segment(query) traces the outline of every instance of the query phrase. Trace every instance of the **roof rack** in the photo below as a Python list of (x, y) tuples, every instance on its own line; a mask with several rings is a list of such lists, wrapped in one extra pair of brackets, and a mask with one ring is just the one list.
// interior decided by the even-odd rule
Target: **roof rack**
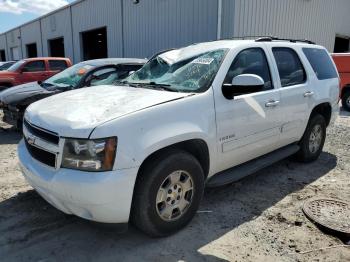
[(288, 41), (292, 43), (302, 42), (303, 43), (312, 44), (316, 44), (315, 42), (305, 39), (295, 39), (281, 38), (270, 36), (263, 36), (265, 37), (260, 37), (254, 41), (259, 42), (264, 42), (281, 41)]

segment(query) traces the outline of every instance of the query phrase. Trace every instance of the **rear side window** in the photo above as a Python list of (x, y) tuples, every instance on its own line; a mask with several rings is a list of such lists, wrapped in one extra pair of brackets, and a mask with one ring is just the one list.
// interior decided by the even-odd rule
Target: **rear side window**
[(50, 70), (55, 71), (60, 71), (64, 70), (68, 67), (66, 61), (60, 60), (49, 60), (49, 62)]
[(310, 48), (303, 48), (303, 51), (305, 55), (310, 63), (318, 79), (321, 80), (336, 78), (338, 77), (336, 70), (328, 54), (324, 49)]
[(31, 61), (33, 62), (29, 62), (22, 68), (23, 72), (35, 72), (46, 71), (45, 64), (45, 62), (43, 61)]
[(300, 84), (305, 83), (307, 78), (305, 70), (297, 54), (292, 48), (282, 48), (274, 48), (272, 49), (278, 69), (281, 81), (282, 88), (283, 87), (291, 86)]

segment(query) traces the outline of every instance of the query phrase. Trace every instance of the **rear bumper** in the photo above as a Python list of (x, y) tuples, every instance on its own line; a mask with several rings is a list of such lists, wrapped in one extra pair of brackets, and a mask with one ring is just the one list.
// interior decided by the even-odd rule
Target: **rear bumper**
[(58, 209), (68, 214), (73, 214), (82, 218), (98, 222), (123, 224), (128, 222), (129, 218), (133, 194), (134, 185), (136, 178), (138, 168), (96, 173), (97, 172), (87, 172), (65, 169), (55, 169), (47, 166), (39, 162), (32, 158), (27, 150), (23, 140), (18, 144), (18, 154), (23, 175), (31, 186), (49, 203)]
[(329, 126), (335, 125), (334, 124), (335, 122), (337, 117), (339, 116), (340, 109), (339, 104), (335, 103), (332, 107), (332, 111), (331, 118)]

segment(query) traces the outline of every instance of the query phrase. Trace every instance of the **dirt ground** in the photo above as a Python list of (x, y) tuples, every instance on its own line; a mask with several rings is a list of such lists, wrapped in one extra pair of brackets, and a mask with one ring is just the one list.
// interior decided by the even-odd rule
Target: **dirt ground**
[(334, 126), (329, 129), (325, 149), (318, 161), (307, 165), (285, 160), (235, 184), (206, 191), (200, 210), (188, 227), (173, 236), (162, 239), (151, 239), (130, 226), (128, 232), (118, 235), (113, 228), (94, 224), (75, 217), (66, 215), (47, 204), (23, 179), (17, 163), (16, 146), (21, 136), (0, 121), (0, 261), (220, 261), (350, 261), (350, 247), (338, 247), (306, 253), (302, 252), (344, 244), (340, 240), (322, 232), (303, 215), (301, 207), (306, 199), (317, 196), (336, 198), (350, 201), (350, 114), (342, 111)]

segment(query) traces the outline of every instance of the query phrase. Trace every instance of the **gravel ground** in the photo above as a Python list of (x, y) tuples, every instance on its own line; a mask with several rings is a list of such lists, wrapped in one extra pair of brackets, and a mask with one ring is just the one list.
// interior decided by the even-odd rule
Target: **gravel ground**
[(334, 126), (329, 128), (326, 146), (319, 160), (311, 164), (306, 165), (287, 160), (278, 163), (256, 174), (229, 186), (207, 190), (198, 213), (189, 226), (177, 234), (163, 239), (151, 239), (130, 226), (128, 233), (117, 234), (113, 228), (91, 223), (75, 217), (66, 215), (47, 204), (25, 181), (21, 175), (17, 162), (16, 146), (21, 136), (0, 121), (0, 261), (180, 261), (337, 261), (350, 261), (350, 247), (338, 247), (306, 253), (302, 252), (344, 244), (338, 239), (322, 232), (303, 215), (301, 207), (306, 199), (317, 196), (336, 198), (350, 201), (350, 114), (342, 111)]

